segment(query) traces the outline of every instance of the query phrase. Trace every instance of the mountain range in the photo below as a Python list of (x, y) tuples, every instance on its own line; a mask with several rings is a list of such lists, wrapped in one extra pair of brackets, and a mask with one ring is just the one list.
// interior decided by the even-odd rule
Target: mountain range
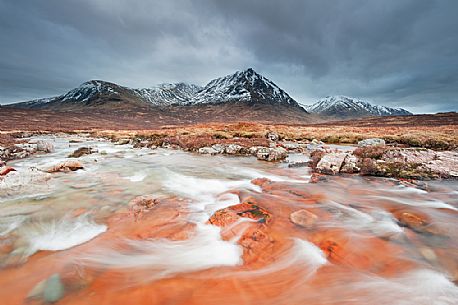
[(269, 120), (281, 117), (304, 122), (310, 121), (312, 117), (322, 116), (338, 118), (369, 116), (404, 115), (412, 114), (401, 108), (392, 108), (381, 106), (375, 106), (360, 100), (343, 96), (334, 96), (321, 99), (312, 105), (303, 107), (273, 82), (250, 68), (246, 70), (212, 80), (204, 87), (186, 83), (162, 84), (149, 88), (134, 89), (101, 80), (93, 80), (86, 82), (64, 94), (56, 97), (38, 99), (4, 106), (14, 108), (62, 110), (82, 110), (86, 109), (119, 111), (137, 109), (158, 111), (163, 114), (170, 113), (177, 114), (188, 111), (197, 115), (201, 112), (210, 117), (214, 114), (243, 119)]

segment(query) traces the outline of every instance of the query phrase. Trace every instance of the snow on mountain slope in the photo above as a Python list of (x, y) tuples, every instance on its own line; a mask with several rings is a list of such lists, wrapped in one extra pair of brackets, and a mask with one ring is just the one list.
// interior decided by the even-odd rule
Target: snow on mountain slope
[(328, 96), (321, 99), (312, 105), (304, 107), (309, 112), (323, 115), (341, 117), (377, 116), (411, 115), (413, 113), (401, 108), (393, 108), (371, 104), (367, 102), (354, 98), (343, 96)]
[[(36, 99), (28, 101), (11, 104), (18, 108), (28, 108), (32, 109), (37, 108), (41, 108), (41, 106), (45, 105), (56, 99), (58, 97), (49, 97), (51, 98), (46, 98)], [(8, 107), (10, 105), (4, 105)]]
[(178, 83), (174, 84), (161, 84), (155, 87), (150, 88), (134, 89), (133, 90), (135, 94), (144, 100), (154, 105), (162, 106), (161, 105), (185, 104), (191, 100), (198, 91), (202, 89), (202, 87), (196, 85), (183, 83)]
[(279, 104), (296, 107), (300, 107), (297, 102), (293, 99), (283, 90), (274, 83), (256, 72), (250, 68), (244, 71), (239, 71), (233, 74), (223, 77), (215, 79), (210, 82), (200, 91), (195, 95), (189, 104), (215, 104), (233, 101), (242, 102), (270, 104)]
[(183, 83), (171, 84), (162, 84), (151, 88), (133, 89), (112, 83), (99, 80), (92, 80), (82, 84), (79, 86), (60, 96), (51, 98), (39, 99), (10, 105), (10, 106), (20, 108), (58, 108), (63, 106), (67, 107), (71, 106), (76, 107), (80, 105), (98, 105), (110, 102), (130, 101), (137, 104), (161, 106), (176, 104), (185, 104), (202, 88), (198, 86)]
[(92, 80), (82, 84), (78, 87), (59, 97), (62, 102), (70, 101), (75, 102), (86, 102), (92, 99), (98, 95), (120, 95), (122, 90), (123, 89), (127, 89), (112, 83), (107, 82), (98, 80)]

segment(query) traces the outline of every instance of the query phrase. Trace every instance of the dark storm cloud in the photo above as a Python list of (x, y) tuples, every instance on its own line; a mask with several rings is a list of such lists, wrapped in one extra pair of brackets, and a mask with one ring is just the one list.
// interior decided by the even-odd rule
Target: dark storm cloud
[(188, 81), (203, 84), (212, 78), (251, 66), (276, 82), (300, 102), (309, 103), (322, 96), (340, 94), (359, 97), (390, 106), (401, 106), (416, 112), (458, 110), (458, 37), (457, 0), (420, 0), (276, 1), (262, 0), (257, 1), (237, 0), (225, 1), (71, 0), (67, 1), (51, 0), (46, 1), (0, 0), (0, 99), (1, 103), (59, 94), (89, 79), (103, 79), (134, 87), (150, 86), (160, 82)]

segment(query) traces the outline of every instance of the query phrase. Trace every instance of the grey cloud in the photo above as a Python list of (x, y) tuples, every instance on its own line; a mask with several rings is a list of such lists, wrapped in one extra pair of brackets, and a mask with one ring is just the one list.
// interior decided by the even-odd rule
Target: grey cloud
[(202, 84), (213, 78), (251, 66), (277, 83), (299, 101), (309, 103), (325, 95), (342, 94), (364, 98), (381, 104), (403, 107), (415, 112), (458, 110), (458, 57), (458, 19), (454, 16), (458, 10), (458, 2), (451, 0), (386, 0), (310, 1), (296, 0), (282, 1), (264, 0), (254, 1), (244, 0), (218, 1), (202, 0), (190, 1), (106, 0), (32, 1), (18, 0), (0, 0), (0, 103), (59, 94), (89, 79), (102, 79), (136, 87), (150, 86), (160, 82), (186, 81)]

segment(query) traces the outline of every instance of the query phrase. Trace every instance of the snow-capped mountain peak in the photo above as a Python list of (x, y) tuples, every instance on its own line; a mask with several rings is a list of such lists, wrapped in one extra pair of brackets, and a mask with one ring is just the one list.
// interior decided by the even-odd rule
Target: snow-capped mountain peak
[(377, 105), (373, 105), (369, 102), (354, 98), (341, 95), (335, 96), (328, 96), (319, 100), (312, 105), (304, 107), (307, 111), (323, 115), (341, 117), (375, 116), (411, 115), (413, 113), (401, 108), (394, 108)]
[(273, 82), (249, 68), (243, 71), (237, 71), (236, 73), (212, 80), (200, 91), (196, 95), (191, 102), (193, 104), (215, 104), (234, 101), (241, 102), (290, 105), (288, 106), (301, 107), (290, 96)]
[(64, 102), (69, 101), (86, 102), (98, 95), (102, 94), (117, 95), (121, 94), (118, 92), (121, 87), (115, 84), (103, 81), (97, 80), (91, 80), (82, 84), (78, 87), (61, 96), (61, 100)]

